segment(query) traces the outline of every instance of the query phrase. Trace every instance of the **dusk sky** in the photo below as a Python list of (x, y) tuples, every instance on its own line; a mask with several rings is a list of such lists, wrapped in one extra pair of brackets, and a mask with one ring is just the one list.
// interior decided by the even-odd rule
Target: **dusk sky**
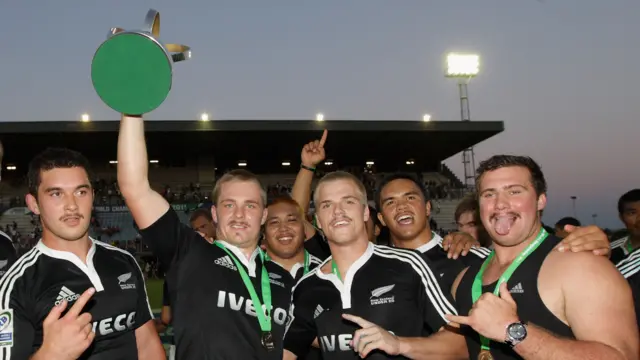
[[(598, 225), (620, 227), (616, 209), (617, 198), (627, 190), (640, 187), (640, 170), (637, 146), (640, 133), (640, 84), (639, 0), (252, 0), (62, 1), (6, 0), (0, 12), (0, 43), (2, 50), (0, 73), (0, 105), (3, 121), (75, 120), (85, 111), (95, 120), (113, 120), (119, 117), (97, 97), (90, 81), (90, 60), (111, 26), (139, 30), (149, 7), (161, 12), (161, 40), (192, 45), (194, 59), (174, 65), (174, 85), (167, 102), (147, 117), (154, 120), (196, 119), (201, 111), (209, 112), (214, 119), (311, 119), (320, 111), (329, 119), (421, 120), (424, 113), (431, 113), (434, 120), (458, 121), (460, 115), (456, 82), (443, 77), (444, 56), (448, 51), (476, 52), (482, 56), (481, 74), (470, 83), (471, 120), (504, 120), (506, 131), (475, 147), (477, 162), (499, 152), (529, 155), (540, 163), (549, 183), (549, 201), (544, 220), (552, 224), (563, 216), (572, 216), (571, 195), (578, 196), (578, 219), (589, 224), (596, 212)], [(460, 154), (446, 161), (458, 173), (462, 172)]]

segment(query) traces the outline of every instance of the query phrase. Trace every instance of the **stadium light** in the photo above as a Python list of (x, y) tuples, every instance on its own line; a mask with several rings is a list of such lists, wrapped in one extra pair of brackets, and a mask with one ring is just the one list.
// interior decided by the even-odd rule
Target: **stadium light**
[(6, 170), (13, 171), (17, 169), (17, 167), (12, 165), (9, 166), (8, 167), (7, 165)]
[(119, 162), (116, 160), (112, 160), (108, 162), (111, 164), (116, 164)]
[(242, 162), (238, 162), (238, 166), (241, 167), (245, 167), (247, 166), (247, 162), (245, 161), (240, 161)]
[(157, 164), (160, 162), (157, 160), (150, 160), (149, 162), (153, 164)]
[(202, 113), (200, 117), (200, 120), (203, 121), (208, 121), (210, 120), (209, 116), (210, 115), (206, 113)]
[(374, 165), (374, 161), (366, 161), (366, 165), (370, 166)]
[(414, 165), (414, 161), (412, 160), (407, 160), (406, 163), (406, 165)]
[(320, 113), (316, 114), (316, 121), (324, 121), (324, 114)]
[(325, 166), (329, 166), (333, 165), (333, 163), (330, 159), (329, 161), (325, 161), (324, 164)]
[(479, 55), (474, 54), (449, 53), (447, 56), (447, 62), (446, 77), (473, 77), (479, 74), (480, 60)]
[(289, 161), (284, 161), (283, 163), (282, 161), (282, 166), (289, 166), (291, 165)]
[(425, 122), (429, 122), (431, 120), (431, 116), (430, 114), (427, 114), (423, 115), (423, 121)]
[(85, 113), (81, 115), (81, 120), (84, 122), (88, 122), (90, 121), (90, 117), (89, 114)]

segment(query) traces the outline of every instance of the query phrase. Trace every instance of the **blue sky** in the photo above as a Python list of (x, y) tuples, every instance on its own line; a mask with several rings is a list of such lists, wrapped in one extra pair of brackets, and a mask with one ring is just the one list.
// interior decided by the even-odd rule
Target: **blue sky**
[[(458, 120), (459, 112), (456, 83), (443, 77), (443, 56), (449, 51), (478, 52), (482, 57), (482, 73), (470, 83), (471, 118), (478, 120), (505, 120), (506, 131), (476, 147), (477, 161), (499, 152), (530, 155), (541, 164), (549, 182), (549, 203), (544, 220), (551, 223), (572, 212), (570, 195), (578, 196), (578, 216), (584, 223), (592, 223), (592, 214), (598, 213), (598, 225), (619, 226), (615, 207), (618, 196), (640, 184), (636, 145), (640, 134), (639, 70), (636, 63), (640, 56), (638, 44), (640, 4), (637, 0), (352, 0), (228, 0), (64, 1), (6, 0), (0, 13), (0, 44), (4, 50), (0, 70), (0, 105), (3, 121), (72, 120), (87, 112), (95, 119), (114, 119), (118, 116), (101, 103), (92, 88), (89, 76), (91, 57), (110, 27), (139, 28), (149, 7), (162, 12), (161, 40), (187, 43), (194, 48), (194, 59), (176, 65), (172, 94), (162, 107), (148, 116), (154, 120), (195, 118), (205, 110), (215, 118), (311, 118), (321, 110), (328, 119), (419, 119), (428, 112), (437, 120)], [(456, 172), (462, 172), (459, 155), (446, 161)]]

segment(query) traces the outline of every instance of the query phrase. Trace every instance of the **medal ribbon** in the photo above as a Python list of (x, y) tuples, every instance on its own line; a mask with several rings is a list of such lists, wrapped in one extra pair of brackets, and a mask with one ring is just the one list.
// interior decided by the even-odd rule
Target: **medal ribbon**
[(630, 238), (625, 244), (626, 248), (628, 254), (632, 253), (634, 250), (634, 249), (631, 243), (631, 242)]
[[(502, 283), (506, 283), (517, 269), (533, 251), (535, 251), (548, 235), (547, 231), (543, 227), (537, 236), (516, 258), (500, 277), (493, 292), (494, 295), (499, 296), (500, 291), (499, 288)], [(482, 282), (483, 275), (488, 265), (494, 256), (495, 252), (493, 250), (482, 265), (479, 271), (476, 275), (472, 287), (472, 300), (474, 304), (479, 299), (482, 294)], [(480, 335), (481, 345), (482, 350), (490, 351), (490, 339), (483, 337), (485, 336)]]
[(343, 281), (342, 279), (339, 271), (337, 265), (333, 259), (332, 260), (332, 271), (335, 276), (342, 282)]
[(264, 254), (260, 248), (258, 248), (259, 254), (262, 262), (261, 279), (261, 284), (262, 294), (264, 301), (264, 308), (257, 294), (248, 274), (242, 265), (233, 253), (226, 248), (222, 243), (216, 241), (215, 244), (226, 252), (233, 261), (250, 295), (258, 320), (262, 333), (270, 332), (272, 328), (270, 313), (271, 312), (272, 304), (269, 276), (264, 264), (265, 260)]

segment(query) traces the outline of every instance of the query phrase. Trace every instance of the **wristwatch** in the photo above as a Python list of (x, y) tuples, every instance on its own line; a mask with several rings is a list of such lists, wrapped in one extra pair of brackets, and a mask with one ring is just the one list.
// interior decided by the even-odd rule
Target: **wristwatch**
[(507, 326), (506, 331), (506, 336), (505, 343), (511, 347), (515, 346), (521, 342), (524, 341), (527, 335), (527, 330), (525, 322), (516, 322)]

